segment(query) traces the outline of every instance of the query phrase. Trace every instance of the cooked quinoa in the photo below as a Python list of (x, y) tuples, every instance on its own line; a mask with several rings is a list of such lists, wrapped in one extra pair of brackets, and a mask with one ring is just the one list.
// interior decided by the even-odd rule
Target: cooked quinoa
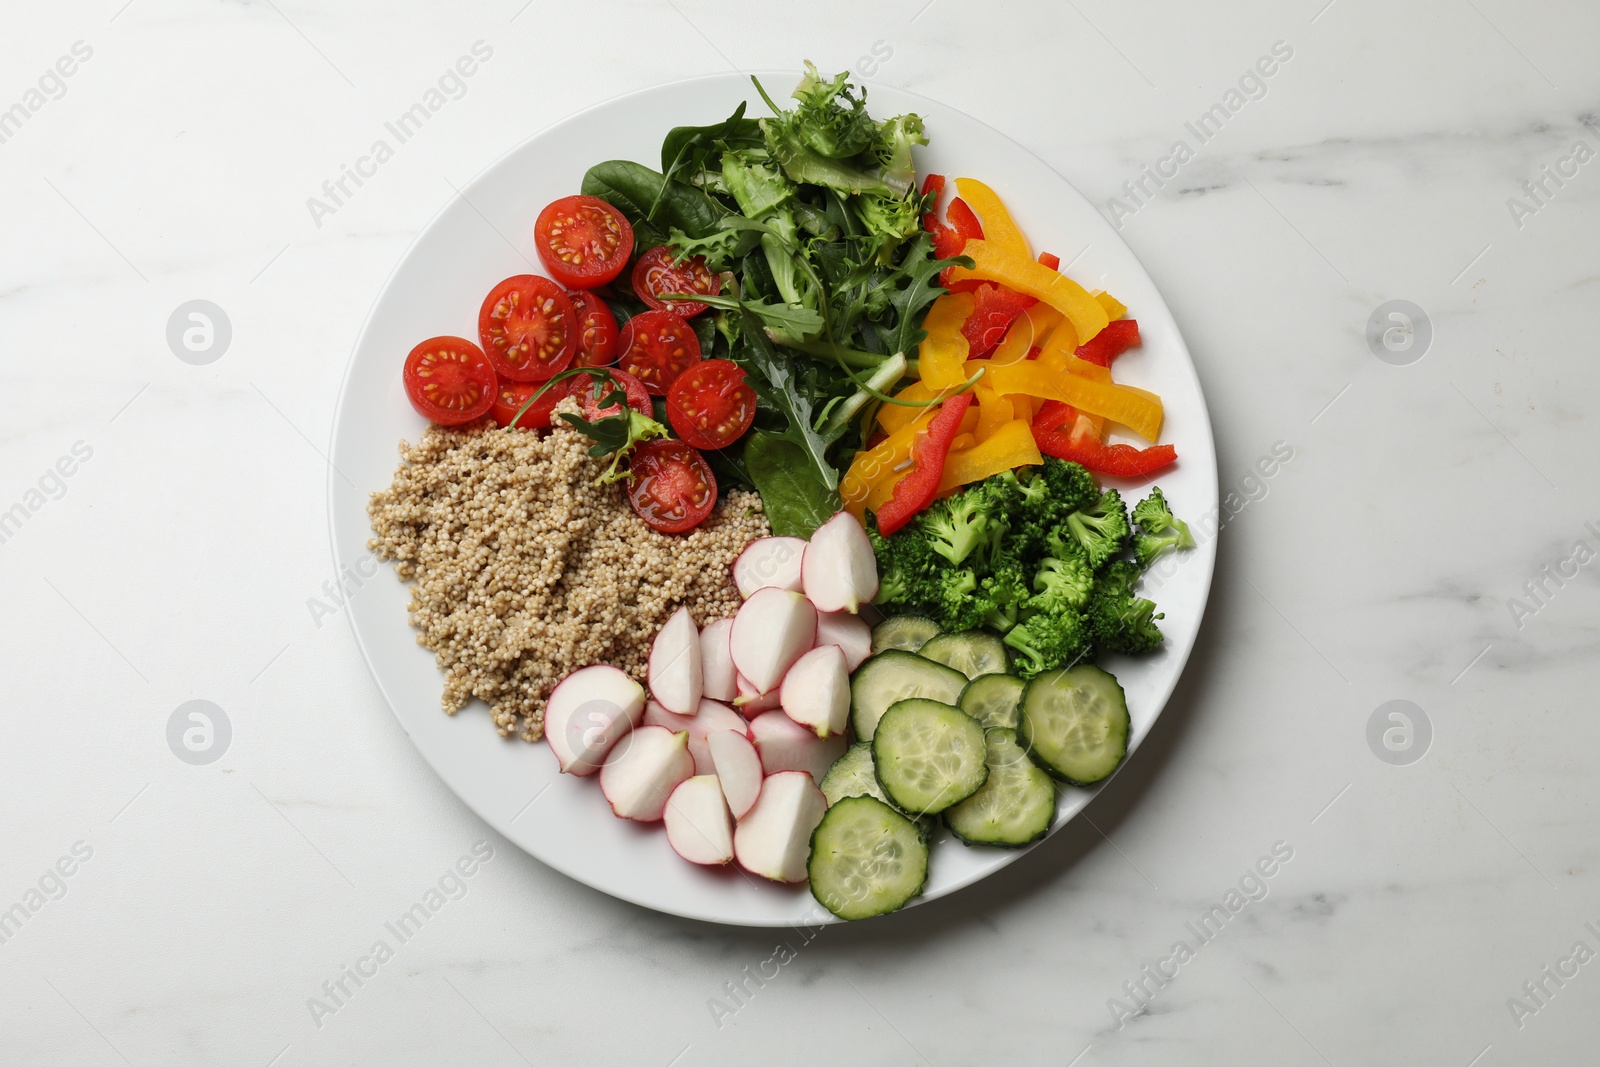
[(400, 444), (402, 462), (389, 489), (372, 494), (368, 509), (376, 537), (368, 544), (379, 558), (395, 561), (397, 575), (414, 583), (409, 611), (419, 644), (433, 651), (445, 676), (442, 709), (453, 715), (475, 696), (487, 703), (502, 737), (515, 732), (530, 742), (542, 737), (545, 700), (556, 682), (577, 667), (604, 662), (621, 668), (643, 683), (651, 638), (674, 610), (685, 604), (699, 624), (734, 614), (739, 601), (730, 566), (747, 543), (770, 532), (757, 493), (728, 491), (705, 522), (686, 535), (657, 534), (633, 513), (619, 487), (593, 484), (607, 463), (587, 456), (590, 441), (560, 420), (547, 434), (496, 428), (490, 423), (457, 429), (430, 426), (416, 445)]

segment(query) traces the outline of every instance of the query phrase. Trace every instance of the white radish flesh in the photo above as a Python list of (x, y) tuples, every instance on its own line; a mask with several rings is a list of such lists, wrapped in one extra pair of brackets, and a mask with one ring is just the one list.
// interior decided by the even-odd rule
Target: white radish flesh
[(568, 674), (552, 691), (547, 703), (544, 722), (545, 736), (558, 761), (561, 772), (587, 777), (598, 771), (615, 742), (638, 724), (645, 707), (645, 692), (641, 686), (620, 669), (604, 665), (593, 665)]
[(811, 836), (826, 810), (826, 799), (808, 775), (794, 772), (780, 772), (765, 779), (755, 806), (737, 825), (734, 835), (735, 854), (741, 866), (752, 873), (779, 882), (798, 882), (806, 879)]
[(764, 693), (757, 690), (753, 684), (742, 675), (738, 675), (736, 683), (738, 694), (733, 703), (746, 718), (752, 719), (761, 713), (781, 707), (781, 690), (776, 688)]
[(707, 739), (711, 733), (733, 730), (744, 734), (748, 725), (745, 719), (727, 706), (708, 699), (702, 699), (695, 715), (681, 715), (668, 711), (655, 701), (648, 702), (643, 717), (643, 724), (660, 726), (674, 732), (685, 731), (689, 734), (688, 746), (695, 763), (695, 775), (715, 774)]
[(761, 788), (763, 769), (756, 748), (743, 732), (719, 731), (710, 735), (709, 744), (714, 771), (719, 780), (727, 804), (734, 818), (742, 818), (755, 804)]
[(806, 541), (796, 537), (764, 537), (751, 542), (734, 562), (733, 571), (735, 583), (742, 597), (747, 599), (760, 588), (771, 587), (799, 592), (802, 587), (802, 560), (807, 547)]
[(836, 645), (844, 652), (847, 671), (854, 672), (871, 653), (871, 627), (856, 614), (846, 611), (819, 612), (816, 642), (817, 646)]
[(842, 734), (848, 720), (851, 702), (848, 671), (844, 653), (839, 646), (830, 644), (815, 648), (801, 656), (787, 672), (780, 690), (782, 708), (789, 717), (821, 738)]
[(756, 591), (741, 607), (735, 617), (730, 640), (730, 648), (735, 666), (759, 692), (766, 693), (776, 688), (791, 664), (814, 645), (816, 633), (816, 610), (806, 597), (796, 592), (768, 587)]
[(693, 714), (700, 701), (703, 685), (700, 634), (687, 608), (681, 606), (654, 637), (648, 663), (648, 675), (651, 694), (668, 710), (681, 714)]
[(680, 783), (668, 799), (664, 812), (665, 828), (669, 844), (678, 855), (691, 862), (704, 865), (722, 865), (733, 860), (733, 827), (730, 813), (717, 778), (713, 775), (697, 775)]
[(782, 711), (770, 711), (754, 718), (750, 724), (750, 734), (760, 756), (764, 771), (769, 775), (784, 771), (805, 771), (819, 782), (830, 766), (845, 750), (844, 736), (840, 734), (824, 740), (809, 729), (798, 724)]
[(700, 635), (702, 673), (702, 696), (725, 703), (733, 701), (737, 695), (736, 682), (736, 673), (731, 654), (731, 635), (733, 620), (729, 618), (713, 621), (702, 628)]
[(601, 790), (617, 816), (636, 821), (649, 822), (661, 820), (671, 791), (694, 774), (694, 761), (687, 748), (688, 734), (682, 731), (675, 733), (660, 726), (641, 726), (630, 733), (626, 741), (613, 749), (600, 771)]
[(861, 603), (870, 601), (878, 592), (879, 581), (875, 556), (870, 542), (860, 522), (848, 512), (840, 512), (814, 532), (803, 560), (803, 582), (805, 594), (821, 612), (841, 611), (856, 612)]

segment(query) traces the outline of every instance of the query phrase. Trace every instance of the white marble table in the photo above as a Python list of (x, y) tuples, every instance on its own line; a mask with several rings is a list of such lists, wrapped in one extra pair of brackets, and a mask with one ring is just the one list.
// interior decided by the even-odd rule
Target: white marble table
[[(4, 718), (0, 787), (0, 942), (0, 1059), (16, 1064), (936, 1064), (1574, 1064), (1593, 1060), (1600, 952), (1596, 587), (1600, 524), (1590, 405), (1600, 390), (1593, 312), (1600, 276), (1600, 129), (1594, 5), (1483, 0), (1012, 4), (745, 4), (545, 4), (97, 2), (9, 8), (0, 23), (0, 188), (7, 208), (0, 266), (0, 484)], [(498, 839), (437, 782), (382, 704), (340, 615), (324, 520), (325, 444), (342, 367), (371, 299), (410, 240), (461, 183), (534, 130), (600, 99), (691, 73), (796, 66), (804, 56), (947, 100), (1024, 141), (1108, 211), (1164, 290), (1200, 364), (1233, 505), (1201, 646), (1152, 739), (1082, 818), (1000, 878), (896, 918), (813, 934), (715, 928), (640, 911), (570, 882)], [(335, 202), (325, 190), (479, 41), (490, 53), (415, 133)], [(168, 348), (168, 317), (189, 300), (214, 302), (232, 325), (222, 358), (192, 366)], [(232, 731), (220, 760), (195, 766), (173, 756), (167, 723), (191, 699), (222, 708)], [(1366, 342), (1368, 317), (1394, 299), (1422, 308), (1432, 346), (1392, 352)], [(467, 857), (438, 914), (403, 943), (384, 928)]]

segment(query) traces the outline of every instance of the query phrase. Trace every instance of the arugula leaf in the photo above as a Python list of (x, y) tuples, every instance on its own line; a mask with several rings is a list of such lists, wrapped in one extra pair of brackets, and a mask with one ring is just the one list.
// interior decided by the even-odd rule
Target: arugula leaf
[(745, 444), (745, 469), (763, 500), (763, 507), (775, 535), (807, 538), (841, 508), (839, 493), (819, 479), (815, 468), (808, 465), (805, 451), (787, 437), (758, 429), (750, 435)]
[(726, 311), (748, 310), (757, 316), (764, 325), (787, 336), (800, 337), (812, 336), (821, 329), (823, 322), (821, 315), (813, 309), (780, 303), (769, 303), (759, 298), (742, 300), (728, 295), (685, 294), (697, 302)]
[(933, 259), (931, 235), (920, 233), (910, 243), (901, 262), (886, 283), (891, 287), (889, 302), (898, 315), (894, 326), (884, 331), (884, 341), (889, 351), (903, 354), (910, 358), (927, 333), (920, 325), (924, 310), (939, 296), (947, 291), (936, 282), (940, 271), (951, 266), (972, 267), (972, 261), (966, 257)]
[(621, 399), (622, 392), (619, 387), (611, 396), (618, 398), (612, 403), (603, 403), (601, 410), (609, 410), (613, 406), (621, 405), (621, 413), (590, 421), (567, 412), (560, 412), (558, 416), (595, 442), (587, 452), (593, 458), (613, 457), (610, 466), (596, 479), (596, 484), (609, 484), (629, 477), (629, 471), (620, 466), (631, 454), (636, 445), (653, 438), (669, 436), (666, 428), (658, 421), (635, 411)]
[(676, 263), (695, 255), (704, 256), (708, 269), (717, 272), (728, 269), (732, 261), (750, 253), (759, 243), (760, 235), (753, 231), (723, 228), (706, 237), (692, 237), (675, 227), (670, 230), (667, 243), (673, 252)]
[(795, 445), (802, 469), (813, 471), (827, 490), (836, 491), (840, 475), (827, 459), (826, 452), (837, 436), (826, 437), (815, 429), (812, 399), (803, 390), (792, 358), (780, 353), (766, 334), (758, 315), (746, 308), (741, 308), (742, 323), (741, 338), (743, 354), (751, 372), (746, 382), (757, 392), (758, 400), (786, 418), (788, 426), (779, 436)]

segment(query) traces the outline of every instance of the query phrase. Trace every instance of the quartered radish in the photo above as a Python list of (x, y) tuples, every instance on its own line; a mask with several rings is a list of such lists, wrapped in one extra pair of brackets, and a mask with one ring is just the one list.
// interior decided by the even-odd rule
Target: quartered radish
[(725, 730), (712, 733), (708, 739), (714, 772), (719, 779), (726, 802), (735, 819), (742, 818), (755, 804), (761, 788), (763, 769), (755, 746), (743, 732)]
[(848, 721), (851, 701), (849, 672), (843, 650), (837, 645), (828, 644), (817, 647), (801, 656), (786, 673), (780, 691), (783, 711), (794, 721), (823, 739), (842, 733)]
[(561, 772), (582, 776), (592, 775), (600, 769), (609, 751), (618, 739), (637, 725), (645, 709), (645, 690), (623, 671), (607, 665), (595, 665), (580, 669), (570, 674), (555, 687), (548, 700), (544, 720), (545, 736), (557, 758)]
[(842, 734), (822, 740), (809, 729), (797, 723), (782, 711), (770, 711), (758, 716), (750, 722), (750, 735), (760, 756), (763, 768), (768, 775), (786, 771), (805, 771), (818, 782), (837, 758), (844, 753), (845, 743)]
[(811, 601), (799, 593), (771, 587), (756, 590), (736, 613), (731, 634), (730, 648), (735, 666), (762, 694), (777, 688), (789, 666), (815, 644), (817, 613)]
[(643, 717), (643, 724), (660, 726), (674, 732), (685, 731), (689, 734), (688, 746), (695, 763), (695, 775), (715, 774), (707, 739), (712, 733), (723, 731), (745, 732), (749, 724), (739, 714), (721, 703), (702, 698), (694, 715), (681, 715), (668, 711), (655, 701), (648, 702)]
[(802, 560), (807, 547), (806, 541), (796, 537), (771, 536), (758, 539), (749, 543), (733, 564), (734, 581), (742, 597), (747, 599), (760, 588), (770, 587), (799, 592), (802, 587)]
[(700, 630), (700, 644), (702, 671), (702, 696), (725, 703), (733, 701), (738, 694), (736, 687), (736, 670), (733, 664), (731, 652), (731, 632), (734, 621), (730, 618), (713, 621)]
[(826, 811), (826, 801), (810, 775), (796, 772), (781, 772), (766, 777), (754, 808), (738, 823), (734, 835), (735, 854), (741, 866), (752, 873), (778, 882), (799, 882), (806, 878), (811, 836)]
[(667, 710), (681, 714), (693, 714), (702, 696), (703, 681), (700, 634), (688, 609), (681, 606), (654, 637), (648, 662), (648, 679), (651, 693)]
[(781, 707), (781, 688), (775, 688), (766, 692), (759, 692), (750, 681), (742, 675), (737, 675), (736, 680), (737, 695), (733, 703), (743, 715), (752, 719), (761, 713)]
[(875, 556), (871, 544), (861, 523), (849, 512), (840, 512), (814, 532), (803, 559), (803, 591), (820, 612), (842, 611), (856, 612), (861, 603), (870, 601), (878, 593), (879, 581)]
[(733, 859), (733, 828), (729, 810), (716, 775), (698, 775), (685, 780), (674, 789), (663, 812), (668, 843), (678, 855), (691, 862), (706, 865), (724, 865)]
[(872, 628), (856, 614), (848, 611), (831, 612), (819, 612), (817, 626), (816, 646), (837, 645), (844, 653), (847, 670), (853, 672), (872, 652)]
[(688, 749), (688, 733), (683, 731), (674, 733), (662, 726), (640, 726), (629, 734), (627, 742), (615, 747), (600, 770), (600, 786), (614, 813), (623, 818), (645, 822), (661, 820), (671, 791), (694, 774), (694, 761)]

